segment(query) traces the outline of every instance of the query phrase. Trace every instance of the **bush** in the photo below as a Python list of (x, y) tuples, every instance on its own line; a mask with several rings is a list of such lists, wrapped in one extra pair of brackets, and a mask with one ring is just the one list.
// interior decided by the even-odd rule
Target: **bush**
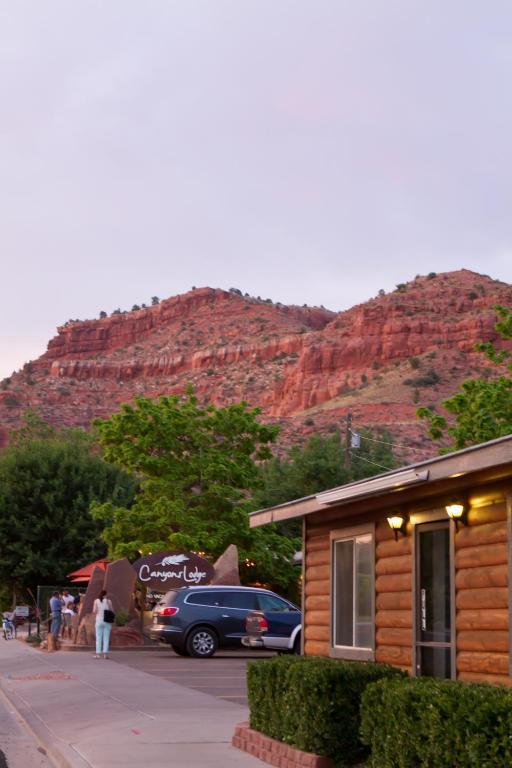
[(289, 668), (292, 664), (300, 661), (300, 657), (291, 655), (249, 663), (247, 675), (248, 691), (248, 700), (250, 711), (250, 727), (273, 738), (283, 741), (285, 712), (287, 705), (286, 677)]
[(374, 768), (454, 768), (504, 768), (512, 764), (512, 692), (504, 687), (420, 678), (403, 680), (381, 680), (368, 686), (362, 695), (361, 714), (361, 739), (371, 750), (371, 758), (368, 764)]
[(431, 368), (426, 371), (424, 375), (413, 378), (409, 378), (404, 380), (404, 384), (409, 386), (420, 387), (432, 386), (436, 384), (440, 381), (440, 377), (434, 369)]
[(121, 627), (126, 625), (130, 619), (129, 612), (124, 609), (119, 609), (115, 615), (115, 625)]
[(40, 645), (42, 641), (42, 637), (39, 635), (35, 634), (31, 634), (31, 635), (26, 636), (25, 641), (26, 643), (38, 646)]
[(332, 758), (337, 767), (353, 765), (369, 754), (359, 739), (360, 718), (359, 714), (361, 695), (368, 684), (384, 677), (403, 677), (404, 673), (393, 667), (372, 663), (349, 662), (325, 658), (285, 656), (250, 664), (248, 674), (248, 684), (251, 727), (267, 735), (305, 751)]

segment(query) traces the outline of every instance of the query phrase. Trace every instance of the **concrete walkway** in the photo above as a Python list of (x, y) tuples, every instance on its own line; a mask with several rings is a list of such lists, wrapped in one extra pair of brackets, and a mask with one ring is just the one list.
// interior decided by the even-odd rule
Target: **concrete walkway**
[(88, 654), (55, 653), (46, 654), (17, 641), (0, 642), (0, 686), (55, 764), (63, 768), (117, 768), (149, 768), (165, 766), (195, 768), (262, 768), (264, 763), (230, 746), (235, 725), (247, 718), (247, 708), (153, 676), (108, 660), (95, 660)]

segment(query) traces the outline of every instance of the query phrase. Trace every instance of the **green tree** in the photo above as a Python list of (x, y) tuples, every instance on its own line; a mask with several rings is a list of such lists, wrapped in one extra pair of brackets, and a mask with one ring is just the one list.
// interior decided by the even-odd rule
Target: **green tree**
[[(455, 417), (450, 423), (447, 418), (430, 407), (420, 407), (417, 412), (418, 416), (428, 422), (428, 433), (434, 441), (443, 440), (448, 436), (453, 440), (451, 444), (442, 448), (441, 452), (457, 450), (512, 433), (512, 353), (509, 346), (499, 350), (491, 342), (477, 344), (477, 348), (502, 372), (495, 378), (479, 378), (467, 380), (461, 384), (459, 391), (442, 403), (444, 409)], [(495, 327), (504, 341), (512, 339), (512, 310), (501, 306), (495, 306), (499, 318)]]
[(213, 561), (232, 543), (239, 547), (242, 577), (247, 581), (265, 581), (286, 589), (296, 575), (291, 562), (298, 543), (279, 535), (272, 529), (249, 529), (247, 512), (251, 507), (250, 492), (261, 482), (257, 463), (271, 458), (270, 444), (274, 443), (279, 427), (261, 424), (257, 419), (259, 412), (243, 403), (217, 408), (211, 405), (201, 408), (190, 391), (185, 397), (163, 397), (158, 401), (138, 397), (133, 405), (126, 405), (109, 419), (95, 422), (106, 460), (140, 477), (140, 488), (135, 504), (130, 508), (110, 503), (93, 505), (93, 515), (105, 525), (104, 536), (112, 555), (134, 557), (142, 553), (175, 547), (204, 552)]
[(89, 509), (91, 502), (111, 500), (128, 505), (133, 498), (136, 482), (124, 472), (103, 462), (95, 450), (90, 436), (78, 429), (57, 431), (34, 414), (28, 413), (19, 431), (13, 435), (11, 443), (0, 456), (0, 585), (13, 591), (46, 583), (61, 583), (70, 571), (105, 554), (105, 547), (100, 535), (101, 527), (90, 515)]
[[(387, 433), (374, 436), (367, 430), (360, 430), (361, 438), (361, 447), (350, 451), (350, 461), (347, 466), (344, 438), (337, 432), (328, 436), (313, 435), (303, 447), (294, 446), (284, 458), (275, 457), (261, 466), (262, 483), (260, 489), (256, 490), (253, 496), (255, 508), (263, 508), (276, 505), (307, 496), (392, 469), (398, 464), (391, 448), (391, 439)], [(298, 535), (300, 528), (300, 522), (293, 520), (279, 525), (279, 530), (285, 535)]]

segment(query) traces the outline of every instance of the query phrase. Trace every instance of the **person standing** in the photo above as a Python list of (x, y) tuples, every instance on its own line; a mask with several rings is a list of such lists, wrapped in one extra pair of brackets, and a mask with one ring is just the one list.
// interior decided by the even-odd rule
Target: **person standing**
[(62, 610), (63, 604), (58, 591), (54, 591), (50, 600), (50, 610), (51, 622), (50, 631), (56, 639), (58, 637), (62, 621)]
[(72, 632), (72, 620), (74, 615), (74, 611), (73, 609), (75, 600), (74, 596), (70, 594), (68, 590), (64, 588), (61, 599), (63, 604), (62, 609), (62, 638), (64, 639), (66, 635), (66, 629), (68, 629), (68, 636), (71, 640)]
[(108, 658), (108, 654), (110, 635), (112, 625), (112, 621), (105, 621), (105, 611), (113, 612), (111, 600), (108, 599), (106, 590), (101, 590), (96, 600), (94, 601), (93, 610), (96, 616), (95, 626), (96, 644), (96, 653), (94, 658), (101, 658), (102, 653), (104, 659)]

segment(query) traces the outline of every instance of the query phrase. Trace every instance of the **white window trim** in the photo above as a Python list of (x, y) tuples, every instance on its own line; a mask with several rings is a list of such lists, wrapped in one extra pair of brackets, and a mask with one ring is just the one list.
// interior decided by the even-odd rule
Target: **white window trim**
[[(329, 650), (329, 655), (334, 658), (363, 661), (375, 661), (375, 635), (376, 631), (375, 624), (375, 545), (375, 523), (368, 523), (363, 525), (334, 530), (330, 532), (330, 544), (331, 566), (330, 583), (331, 605), (331, 620)], [(335, 605), (335, 564), (334, 547), (337, 542), (345, 540), (352, 540), (359, 536), (371, 534), (372, 539), (372, 577), (373, 581), (371, 614), (372, 622), (372, 648), (360, 648), (352, 646), (346, 646), (334, 645), (335, 632), (336, 610)]]

